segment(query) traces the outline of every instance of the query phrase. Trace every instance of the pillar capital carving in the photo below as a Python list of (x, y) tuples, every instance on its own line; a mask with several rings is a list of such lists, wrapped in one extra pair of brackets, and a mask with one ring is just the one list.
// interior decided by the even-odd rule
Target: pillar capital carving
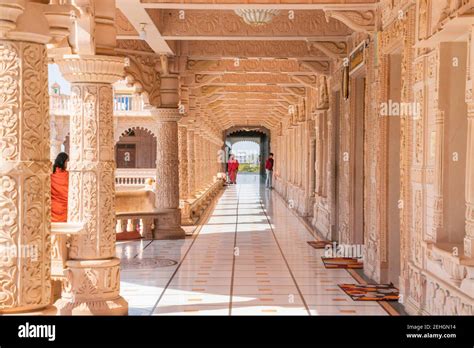
[(183, 116), (179, 111), (177, 108), (151, 108), (147, 110), (150, 112), (150, 113), (153, 119), (158, 122), (176, 122), (180, 121)]
[(111, 84), (124, 77), (125, 58), (121, 57), (100, 55), (66, 55), (61, 58), (55, 59), (65, 79), (72, 83), (104, 83)]

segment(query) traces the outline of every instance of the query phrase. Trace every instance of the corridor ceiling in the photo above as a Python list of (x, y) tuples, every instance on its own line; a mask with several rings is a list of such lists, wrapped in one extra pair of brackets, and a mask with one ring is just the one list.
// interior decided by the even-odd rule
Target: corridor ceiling
[[(117, 18), (118, 50), (179, 57), (181, 82), (181, 103), (189, 109), (186, 116), (205, 118), (211, 128), (217, 132), (236, 126), (263, 126), (269, 129), (275, 129), (294, 112), (311, 112), (305, 108), (305, 100), (316, 94), (318, 75), (328, 75), (333, 60), (348, 56), (350, 35), (356, 32), (368, 32), (375, 28), (376, 0), (338, 0), (334, 1), (314, 0), (299, 1), (285, 0), (236, 1), (230, 0), (222, 1), (184, 0), (177, 2), (162, 0), (117, 0)], [(233, 10), (241, 8), (263, 8), (280, 9), (279, 14), (267, 25), (256, 27), (246, 24)]]

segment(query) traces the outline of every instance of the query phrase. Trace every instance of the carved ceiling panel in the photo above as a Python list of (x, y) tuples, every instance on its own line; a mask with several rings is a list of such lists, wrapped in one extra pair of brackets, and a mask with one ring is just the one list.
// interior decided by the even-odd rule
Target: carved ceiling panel
[(327, 20), (322, 10), (302, 11), (293, 11), (290, 17), (288, 11), (282, 11), (267, 25), (256, 27), (247, 24), (231, 10), (176, 10), (146, 9), (149, 15), (164, 37), (171, 38), (182, 36), (186, 39), (195, 36), (219, 36), (223, 39), (234, 36), (243, 37), (273, 37), (284, 36), (297, 37), (320, 36), (348, 36), (353, 31), (340, 21), (333, 19)]
[[(127, 69), (127, 81), (144, 92), (146, 102), (155, 105), (159, 102), (159, 74), (156, 68), (159, 55), (165, 53), (170, 56), (169, 52), (160, 51), (160, 45), (152, 45), (153, 38), (158, 36), (181, 62), (180, 99), (190, 119), (198, 118), (218, 128), (240, 125), (263, 125), (274, 130), (289, 118), (294, 119), (305, 113), (307, 108), (327, 108), (327, 80), (334, 62), (348, 55), (349, 45), (357, 32), (364, 33), (374, 31), (376, 23), (375, 0), (248, 0), (244, 1), (232, 0), (183, 0), (176, 2), (169, 0), (139, 0), (141, 17), (129, 16), (133, 21), (126, 20), (127, 11), (117, 11), (118, 51), (130, 56), (130, 65)], [(260, 5), (269, 9), (273, 4), (281, 11), (269, 24), (257, 27), (246, 24), (233, 10), (244, 4)], [(148, 32), (141, 32), (140, 37), (135, 28), (144, 20), (150, 20)], [(296, 116), (289, 113), (290, 106), (296, 107)], [(307, 97), (319, 102), (303, 102)], [(393, 0), (391, 4), (395, 7), (399, 1)]]

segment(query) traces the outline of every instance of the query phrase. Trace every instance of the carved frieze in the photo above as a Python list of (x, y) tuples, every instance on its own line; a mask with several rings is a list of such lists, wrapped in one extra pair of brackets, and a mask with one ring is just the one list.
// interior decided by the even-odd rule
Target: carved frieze
[[(240, 17), (235, 14), (233, 10), (208, 10), (204, 11), (194, 10), (187, 10), (183, 13), (178, 10), (169, 10), (147, 9), (147, 11), (154, 22), (161, 30), (162, 35), (169, 38), (177, 36), (260, 36), (264, 37), (273, 36), (345, 36), (351, 34), (351, 30), (341, 21), (329, 18), (327, 22), (323, 10), (297, 10), (293, 11), (293, 17), (290, 19), (287, 11), (283, 11), (272, 19), (271, 23), (264, 26), (256, 27), (245, 24)], [(368, 20), (369, 15), (364, 13), (359, 21), (355, 17), (354, 22), (361, 23)]]

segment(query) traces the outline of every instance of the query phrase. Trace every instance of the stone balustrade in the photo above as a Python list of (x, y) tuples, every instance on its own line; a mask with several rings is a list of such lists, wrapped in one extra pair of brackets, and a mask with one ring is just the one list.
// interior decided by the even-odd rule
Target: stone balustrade
[(166, 213), (155, 207), (155, 193), (150, 190), (131, 190), (129, 191), (120, 191), (116, 192), (116, 231), (118, 240), (133, 239), (142, 237), (146, 239), (159, 239), (156, 228), (159, 223), (160, 216)]
[(147, 213), (145, 212), (141, 213), (137, 212), (138, 213), (120, 213), (116, 214), (117, 219), (116, 228), (117, 238), (118, 240), (122, 239), (118, 236), (130, 236), (127, 238), (122, 238), (125, 239), (133, 239), (138, 238), (153, 239), (153, 233), (155, 229), (155, 217), (154, 219), (155, 212), (151, 212)]
[[(141, 97), (137, 95), (115, 94), (113, 101), (113, 109), (114, 115), (131, 115), (129, 114), (143, 111), (144, 107), (143, 101)], [(72, 100), (70, 95), (63, 94), (61, 95), (52, 95), (49, 97), (50, 101), (50, 114), (60, 116), (67, 116), (72, 115)]]
[(115, 182), (117, 190), (138, 189), (147, 187), (148, 183), (147, 184), (148, 179), (156, 180), (156, 169), (132, 169), (118, 168), (115, 172)]
[(217, 178), (215, 181), (202, 191), (194, 198), (186, 200), (187, 205), (184, 205), (184, 200), (180, 202), (182, 206), (186, 206), (186, 210), (183, 209), (183, 220), (191, 221), (191, 223), (196, 223), (202, 215), (205, 210), (211, 203), (223, 187), (223, 181)]

